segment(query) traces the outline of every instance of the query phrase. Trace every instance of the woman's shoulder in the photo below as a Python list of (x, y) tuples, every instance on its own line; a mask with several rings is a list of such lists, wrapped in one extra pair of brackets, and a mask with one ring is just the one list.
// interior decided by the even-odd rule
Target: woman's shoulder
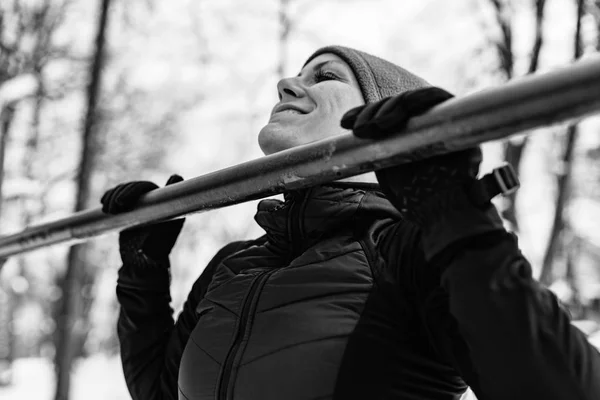
[(218, 264), (228, 257), (240, 251), (248, 248), (252, 246), (261, 245), (266, 242), (266, 235), (261, 236), (261, 237), (249, 240), (243, 240), (231, 242), (222, 247), (215, 255), (208, 265), (214, 264)]
[(201, 274), (196, 281), (193, 286), (190, 293), (190, 298), (195, 298), (197, 302), (206, 292), (218, 265), (222, 263), (226, 258), (249, 247), (262, 244), (266, 241), (266, 235), (265, 235), (255, 239), (230, 242), (222, 247), (208, 263)]

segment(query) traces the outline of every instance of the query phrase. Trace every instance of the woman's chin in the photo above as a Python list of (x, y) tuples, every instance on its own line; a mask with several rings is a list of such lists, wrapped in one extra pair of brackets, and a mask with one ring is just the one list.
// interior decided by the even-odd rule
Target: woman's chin
[(289, 130), (285, 130), (287, 135), (284, 134), (284, 130), (276, 123), (269, 123), (263, 127), (259, 133), (258, 138), (258, 142), (259, 146), (265, 155), (269, 155), (293, 147), (293, 144), (290, 143), (290, 139)]

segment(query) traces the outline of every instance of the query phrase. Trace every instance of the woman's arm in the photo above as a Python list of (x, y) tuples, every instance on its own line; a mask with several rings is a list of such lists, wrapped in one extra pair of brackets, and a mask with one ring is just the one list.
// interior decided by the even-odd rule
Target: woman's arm
[[(533, 279), (530, 265), (518, 248), (516, 237), (503, 229), (498, 223), (500, 219), (492, 204), (486, 210), (466, 205), (449, 211), (433, 225), (423, 239), (423, 250), (429, 261), (424, 267), (442, 272), (441, 284), (446, 295), (449, 312), (454, 320), (445, 326), (446, 335), (432, 334), (439, 339), (434, 345), (450, 352), (454, 364), (480, 399), (577, 399), (585, 400), (600, 399), (600, 355), (579, 330), (571, 325), (568, 315), (551, 292)], [(430, 317), (425, 320), (441, 322), (440, 317)], [(460, 240), (456, 241), (452, 231), (460, 233)], [(488, 231), (481, 235), (467, 235), (477, 231)], [(439, 245), (450, 244), (439, 253)], [(436, 314), (440, 310), (428, 310)]]
[[(530, 265), (520, 252), (514, 239), (504, 229), (500, 218), (490, 199), (499, 192), (515, 186), (516, 180), (507, 168), (497, 170), (481, 180), (476, 180), (482, 155), (478, 146), (430, 157), (427, 152), (418, 155), (413, 162), (376, 171), (376, 175), (383, 191), (405, 220), (422, 233), (416, 252), (422, 252), (423, 263), (414, 265), (423, 276), (432, 276), (440, 288), (432, 290), (422, 303), (426, 310), (425, 319), (438, 329), (430, 330), (430, 335), (439, 338), (432, 344), (439, 349), (451, 348), (450, 354), (444, 351), (482, 400), (499, 399), (600, 399), (600, 355), (570, 323), (567, 315), (550, 292), (532, 279)], [(349, 111), (342, 120), (342, 125), (363, 138), (377, 138), (400, 131), (411, 118), (452, 97), (451, 93), (432, 87), (407, 92)], [(432, 308), (443, 317), (445, 303), (452, 318), (430, 318)], [(441, 139), (432, 149), (452, 150)], [(450, 338), (451, 346), (440, 346), (445, 337)]]
[[(496, 210), (491, 205), (489, 209), (464, 208), (460, 211), (449, 213), (426, 234), (410, 223), (399, 223), (383, 243), (384, 255), (394, 269), (399, 290), (406, 295), (420, 315), (421, 329), (440, 360), (452, 366), (477, 395), (480, 400), (508, 399), (600, 399), (600, 355), (579, 330), (570, 324), (569, 315), (560, 305), (555, 295), (532, 278), (530, 264), (519, 250), (516, 237), (504, 230)], [(469, 235), (470, 231), (488, 231), (484, 234)], [(441, 252), (438, 245), (445, 245)]]
[(125, 379), (130, 393), (134, 400), (174, 400), (178, 398), (178, 388), (177, 383), (180, 360), (189, 336), (196, 324), (197, 318), (195, 310), (198, 303), (204, 296), (215, 269), (225, 257), (244, 247), (247, 242), (234, 242), (221, 249), (209, 263), (193, 287), (175, 324), (173, 320), (173, 311), (169, 304), (171, 300), (169, 286), (170, 281), (168, 260), (158, 263), (149, 259), (145, 265), (124, 263), (119, 272), (117, 287), (117, 297), (120, 304), (120, 313), (117, 327), (121, 350), (121, 357)]

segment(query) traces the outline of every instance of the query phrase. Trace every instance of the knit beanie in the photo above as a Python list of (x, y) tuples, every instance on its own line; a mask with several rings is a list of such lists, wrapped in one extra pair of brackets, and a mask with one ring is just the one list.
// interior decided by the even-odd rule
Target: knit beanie
[(319, 49), (308, 58), (305, 65), (318, 56), (325, 53), (331, 53), (338, 56), (347, 63), (354, 73), (356, 77), (366, 103), (373, 103), (386, 97), (397, 95), (403, 92), (420, 88), (431, 86), (428, 82), (404, 69), (390, 62), (364, 52), (341, 46), (328, 46)]

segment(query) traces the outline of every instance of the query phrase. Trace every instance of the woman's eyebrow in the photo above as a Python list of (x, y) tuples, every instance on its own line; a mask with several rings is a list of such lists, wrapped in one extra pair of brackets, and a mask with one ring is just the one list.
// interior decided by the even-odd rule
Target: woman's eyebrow
[[(347, 68), (345, 64), (344, 63), (337, 60), (326, 60), (328, 61), (324, 61), (317, 64), (313, 67), (313, 70), (318, 70), (329, 64), (335, 63), (341, 66), (345, 69)], [(298, 73), (297, 77), (300, 77), (302, 72), (301, 70), (300, 73)]]

